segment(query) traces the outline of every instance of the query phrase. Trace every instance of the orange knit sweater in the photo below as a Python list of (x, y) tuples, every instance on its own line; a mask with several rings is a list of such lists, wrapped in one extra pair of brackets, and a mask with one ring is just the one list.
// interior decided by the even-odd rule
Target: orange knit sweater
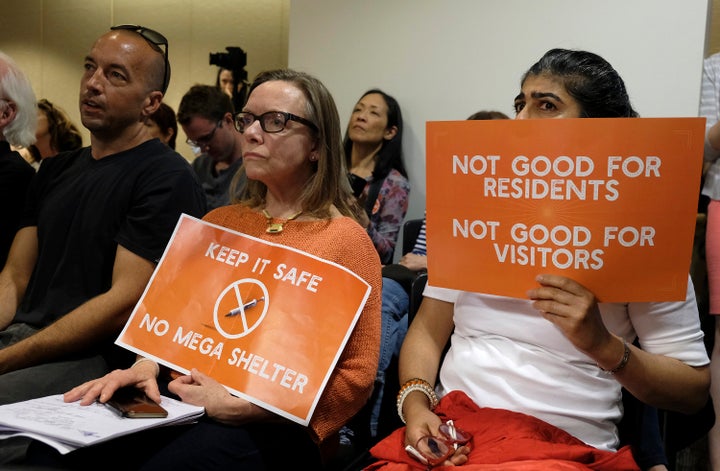
[(277, 234), (266, 234), (267, 221), (264, 216), (243, 205), (233, 205), (218, 208), (207, 214), (203, 220), (255, 237), (299, 249), (348, 268), (371, 285), (371, 293), (364, 308), (315, 409), (309, 424), (309, 431), (314, 441), (319, 443), (340, 429), (366, 403), (372, 390), (378, 364), (381, 328), (381, 267), (378, 255), (366, 231), (352, 219), (346, 217), (312, 221), (293, 220), (286, 223), (282, 232)]

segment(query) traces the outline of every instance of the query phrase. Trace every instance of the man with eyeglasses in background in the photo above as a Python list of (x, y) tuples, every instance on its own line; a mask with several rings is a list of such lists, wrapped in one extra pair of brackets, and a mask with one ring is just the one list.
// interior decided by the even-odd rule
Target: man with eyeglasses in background
[[(191, 167), (183, 157), (149, 135), (145, 121), (158, 109), (170, 78), (166, 39), (154, 30), (134, 25), (122, 25), (100, 36), (84, 59), (79, 98), (81, 122), (91, 133), (91, 147), (62, 153), (44, 163), (31, 184), (28, 204), (7, 262), (0, 275), (0, 404), (9, 403), (63, 392), (76, 385), (120, 367), (127, 367), (135, 356), (113, 344), (143, 292), (171, 236), (181, 212), (200, 217), (206, 212), (204, 195)], [(8, 439), (0, 442), (0, 464), (7, 455), (3, 452)]]
[[(234, 108), (230, 97), (216, 87), (208, 85), (194, 85), (183, 97), (178, 108), (178, 121), (187, 137), (187, 142), (198, 155), (191, 164), (199, 178), (207, 199), (208, 210), (229, 204), (231, 199), (231, 186), (233, 178), (242, 164), (241, 134), (234, 127)], [(243, 174), (232, 191), (237, 195), (244, 187), (246, 179)]]

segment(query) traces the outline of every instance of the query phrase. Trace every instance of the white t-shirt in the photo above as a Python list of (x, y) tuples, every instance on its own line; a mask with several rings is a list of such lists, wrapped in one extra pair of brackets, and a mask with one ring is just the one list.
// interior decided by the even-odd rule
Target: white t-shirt
[[(450, 347), (442, 364), (437, 392), (441, 396), (452, 390), (464, 390), (479, 406), (505, 409), (525, 413), (541, 419), (564, 430), (588, 444), (601, 449), (616, 450), (618, 445), (616, 424), (622, 416), (621, 387), (612, 375), (599, 369), (591, 358), (576, 349), (556, 326), (542, 317), (527, 300), (437, 288), (427, 285), (424, 296), (454, 303), (454, 329)], [(631, 342), (637, 337), (644, 350), (678, 359), (692, 366), (708, 365), (709, 359), (705, 349), (693, 287), (689, 279), (687, 296), (685, 302), (600, 304), (601, 315), (609, 330)]]

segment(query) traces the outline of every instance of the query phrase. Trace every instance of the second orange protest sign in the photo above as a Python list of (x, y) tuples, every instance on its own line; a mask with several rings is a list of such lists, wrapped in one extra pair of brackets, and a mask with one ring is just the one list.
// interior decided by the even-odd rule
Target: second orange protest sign
[(573, 278), (593, 291), (600, 301), (612, 302), (685, 300), (697, 208), (704, 137), (703, 118), (620, 118), (616, 119), (511, 120), (436, 122), (427, 123), (427, 226), (429, 282), (436, 286), (524, 298), (526, 291), (538, 285), (533, 278), (542, 273), (557, 273)]

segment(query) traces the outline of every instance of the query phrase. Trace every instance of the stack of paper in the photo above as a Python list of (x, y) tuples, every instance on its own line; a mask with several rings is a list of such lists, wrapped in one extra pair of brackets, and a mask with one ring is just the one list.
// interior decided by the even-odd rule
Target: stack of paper
[(187, 404), (168, 397), (163, 396), (161, 404), (168, 412), (167, 418), (149, 418), (145, 419), (123, 418), (103, 404), (97, 403), (87, 406), (81, 406), (79, 402), (65, 403), (61, 394), (0, 406), (0, 439), (8, 438), (12, 436), (27, 436), (41, 441), (57, 449), (60, 453), (64, 454), (81, 447), (95, 444), (138, 431), (155, 427), (188, 423), (195, 421), (204, 414), (204, 408)]

